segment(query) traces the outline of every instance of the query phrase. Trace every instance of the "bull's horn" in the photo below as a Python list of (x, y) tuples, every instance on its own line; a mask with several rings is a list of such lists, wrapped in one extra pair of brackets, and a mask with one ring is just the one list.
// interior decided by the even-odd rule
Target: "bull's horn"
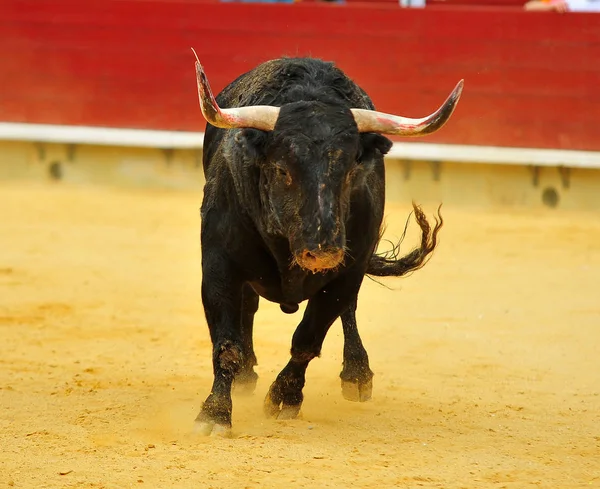
[(407, 118), (375, 111), (360, 109), (351, 109), (358, 128), (359, 132), (372, 132), (389, 135), (412, 136), (421, 136), (433, 133), (438, 130), (445, 124), (452, 114), (461, 95), (464, 83), (464, 80), (460, 80), (452, 92), (441, 107), (434, 113), (424, 118), (418, 119)]
[(197, 81), (198, 93), (201, 110), (206, 120), (214, 126), (225, 129), (234, 128), (254, 128), (266, 131), (270, 131), (274, 129), (279, 113), (280, 108), (271, 106), (255, 106), (221, 109), (218, 105), (213, 94), (202, 66), (193, 48), (192, 49), (196, 58), (196, 64), (195, 62)]

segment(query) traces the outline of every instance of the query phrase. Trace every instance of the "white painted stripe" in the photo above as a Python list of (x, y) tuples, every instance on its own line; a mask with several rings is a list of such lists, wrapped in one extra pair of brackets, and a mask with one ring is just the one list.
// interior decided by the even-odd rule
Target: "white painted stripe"
[[(186, 149), (202, 149), (204, 133), (195, 132), (148, 130), (40, 124), (16, 123), (0, 123), (0, 140), (26, 141), (54, 143), (97, 145)], [(463, 145), (420, 143), (400, 143), (396, 142), (388, 155), (388, 159), (397, 159), (431, 161), (445, 161), (469, 163), (548, 166), (558, 166), (586, 168), (600, 168), (600, 151), (584, 151)]]
[(558, 166), (586, 168), (600, 168), (600, 151), (584, 151), (549, 149), (499, 147), (467, 145), (412, 143), (396, 143), (388, 154), (390, 158), (411, 160), (440, 161), (447, 161), (471, 163), (522, 165), (547, 166)]
[(183, 149), (202, 148), (204, 134), (196, 132), (148, 130), (79, 126), (51, 125), (46, 124), (0, 123), (0, 140), (30, 141), (35, 142), (95, 145), (166, 148), (179, 148)]

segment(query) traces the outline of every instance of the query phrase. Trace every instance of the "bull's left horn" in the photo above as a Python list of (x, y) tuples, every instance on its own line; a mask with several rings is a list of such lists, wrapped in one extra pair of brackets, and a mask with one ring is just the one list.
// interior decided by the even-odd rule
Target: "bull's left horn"
[(196, 58), (196, 72), (198, 93), (201, 110), (206, 120), (212, 125), (217, 127), (226, 129), (235, 128), (254, 128), (266, 131), (270, 131), (274, 129), (279, 113), (280, 108), (271, 106), (253, 106), (221, 109), (218, 105), (213, 94), (207, 79), (206, 75), (194, 49), (192, 49)]
[(422, 119), (412, 119), (380, 112), (362, 109), (351, 109), (358, 128), (358, 132), (373, 132), (382, 134), (406, 136), (422, 136), (433, 133), (441, 128), (448, 120), (452, 114), (463, 90), (464, 80), (460, 80), (452, 92), (441, 107), (434, 113)]

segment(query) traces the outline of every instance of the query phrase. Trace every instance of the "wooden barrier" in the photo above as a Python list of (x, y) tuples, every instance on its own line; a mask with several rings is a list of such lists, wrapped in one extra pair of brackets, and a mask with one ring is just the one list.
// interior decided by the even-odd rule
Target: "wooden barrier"
[(418, 117), (435, 110), (460, 78), (466, 79), (465, 91), (451, 122), (442, 131), (419, 142), (508, 147), (550, 148), (599, 151), (598, 118), (600, 111), (600, 15), (536, 13), (492, 8), (473, 10), (447, 8), (401, 9), (396, 5), (332, 4), (328, 3), (262, 4), (155, 0), (3, 0), (0, 15), (0, 121), (10, 122), (113, 127), (176, 131), (202, 131), (205, 126), (197, 103), (192, 47), (198, 52), (215, 91), (260, 62), (281, 55), (311, 55), (335, 61), (368, 92), (380, 110)]

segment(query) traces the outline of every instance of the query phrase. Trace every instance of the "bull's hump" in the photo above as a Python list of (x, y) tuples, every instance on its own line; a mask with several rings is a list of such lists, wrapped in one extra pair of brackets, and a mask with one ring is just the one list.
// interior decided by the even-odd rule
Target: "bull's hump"
[(334, 98), (348, 99), (345, 102), (358, 107), (364, 107), (363, 93), (334, 63), (306, 57), (304, 58), (279, 58), (264, 62), (248, 72), (240, 76), (223, 90), (217, 98), (217, 102), (223, 107), (239, 107), (253, 105), (272, 105), (281, 106), (288, 103), (300, 100), (317, 100), (327, 93)]

